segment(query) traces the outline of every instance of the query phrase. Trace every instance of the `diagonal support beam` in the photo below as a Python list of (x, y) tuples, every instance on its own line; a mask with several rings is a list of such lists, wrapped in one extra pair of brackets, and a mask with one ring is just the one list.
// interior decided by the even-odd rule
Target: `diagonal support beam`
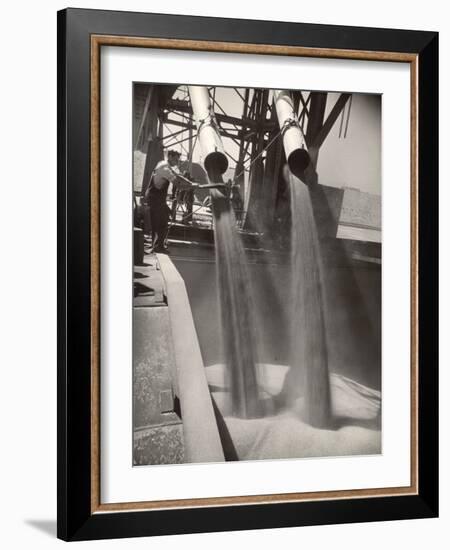
[(319, 149), (324, 142), (332, 128), (337, 119), (351, 96), (351, 94), (346, 94), (342, 93), (339, 97), (330, 113), (322, 127), (316, 136), (313, 143), (310, 145), (314, 148)]
[(308, 99), (310, 102), (310, 106), (308, 116), (308, 123), (305, 138), (309, 147), (314, 142), (316, 137), (319, 133), (323, 125), (328, 94), (325, 92), (311, 92)]
[(147, 94), (143, 112), (140, 123), (136, 138), (135, 149), (137, 149), (140, 142), (142, 133), (148, 113), (152, 96), (155, 92), (154, 91), (154, 86), (150, 85)]

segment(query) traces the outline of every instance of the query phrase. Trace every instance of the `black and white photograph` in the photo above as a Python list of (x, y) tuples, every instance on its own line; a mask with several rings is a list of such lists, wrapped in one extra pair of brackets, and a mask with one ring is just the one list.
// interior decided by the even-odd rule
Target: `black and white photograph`
[(450, 201), (450, 134), (440, 120), (450, 120), (450, 38), (444, 2), (401, 4), (386, 0), (307, 3), (252, 2), (78, 0), (70, 8), (61, 0), (37, 2), (6, 3), (3, 12), (2, 107), (2, 329), (2, 548), (52, 550), (66, 542), (83, 542), (82, 550), (180, 550), (278, 550), (299, 548), (360, 550), (445, 548), (450, 532), (450, 431), (449, 368), (450, 289), (450, 217), (445, 210)]
[(376, 455), (382, 453), (381, 283), (382, 279), (382, 95), (322, 90), (293, 90), (134, 82), (132, 87), (133, 123), (133, 187), (130, 191), (130, 206), (133, 210), (133, 272), (130, 278), (133, 294), (133, 438), (133, 467), (177, 464)]

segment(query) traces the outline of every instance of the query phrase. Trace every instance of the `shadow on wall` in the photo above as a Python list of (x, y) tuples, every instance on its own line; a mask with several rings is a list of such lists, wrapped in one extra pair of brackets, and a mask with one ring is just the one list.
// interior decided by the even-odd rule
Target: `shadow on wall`
[(314, 207), (314, 213), (319, 234), (324, 270), (327, 330), (330, 365), (330, 370), (349, 377), (371, 387), (380, 389), (381, 385), (381, 269), (379, 265), (353, 261), (346, 241), (335, 238), (343, 197), (343, 190), (318, 185), (311, 189), (311, 196)]

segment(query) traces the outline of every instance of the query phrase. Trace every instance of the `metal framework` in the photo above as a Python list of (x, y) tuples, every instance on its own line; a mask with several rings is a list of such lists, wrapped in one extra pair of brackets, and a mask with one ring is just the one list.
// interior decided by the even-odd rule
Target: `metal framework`
[[(281, 173), (285, 160), (280, 129), (273, 103), (273, 91), (268, 89), (228, 88), (234, 91), (236, 104), (240, 106), (241, 116), (231, 116), (217, 98), (216, 87), (208, 87), (212, 106), (229, 164), (225, 177), (239, 186), (244, 202), (245, 217), (243, 225), (246, 229), (265, 230), (271, 226), (276, 215), (277, 202), (283, 191)], [(176, 148), (185, 156), (190, 170), (198, 143), (197, 133), (187, 86), (169, 86), (140, 84), (135, 87), (135, 148), (147, 155), (142, 180), (144, 186), (157, 162), (162, 159), (164, 150)], [(305, 139), (311, 160), (311, 166), (305, 177), (311, 182), (317, 181), (316, 169), (320, 149), (340, 115), (339, 137), (345, 137), (348, 130), (352, 94), (341, 93), (325, 118), (328, 96), (327, 92), (292, 91), (295, 115)]]

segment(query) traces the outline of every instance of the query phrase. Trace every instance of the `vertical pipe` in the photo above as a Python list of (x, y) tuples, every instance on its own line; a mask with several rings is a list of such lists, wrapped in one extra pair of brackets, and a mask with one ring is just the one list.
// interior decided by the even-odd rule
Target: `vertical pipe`
[(310, 157), (307, 150), (306, 141), (297, 119), (294, 109), (294, 103), (290, 92), (286, 90), (274, 90), (274, 100), (280, 128), (283, 138), (283, 143), (289, 168), (293, 174), (302, 179), (304, 178), (304, 173), (310, 162)]
[(201, 86), (189, 86), (188, 88), (194, 117), (198, 131), (198, 139), (202, 150), (204, 166), (210, 178), (222, 175), (228, 169), (228, 160), (224, 151), (217, 124), (208, 89)]

